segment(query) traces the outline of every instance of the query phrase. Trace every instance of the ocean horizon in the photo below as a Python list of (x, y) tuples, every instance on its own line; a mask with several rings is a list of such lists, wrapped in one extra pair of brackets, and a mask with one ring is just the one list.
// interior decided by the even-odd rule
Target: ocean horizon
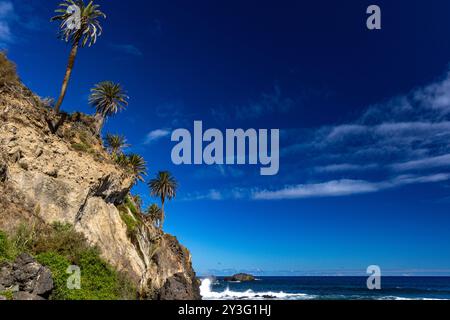
[(381, 290), (369, 290), (366, 285), (367, 277), (357, 276), (261, 276), (250, 282), (233, 282), (225, 281), (223, 277), (202, 277), (201, 294), (204, 300), (450, 300), (450, 277), (446, 276), (388, 276), (381, 278)]

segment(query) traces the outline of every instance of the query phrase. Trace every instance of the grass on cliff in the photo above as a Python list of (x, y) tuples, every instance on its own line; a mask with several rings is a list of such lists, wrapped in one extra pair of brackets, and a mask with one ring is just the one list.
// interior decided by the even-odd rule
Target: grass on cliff
[(119, 211), (121, 219), (125, 224), (127, 228), (127, 234), (132, 240), (139, 227), (143, 223), (139, 210), (136, 205), (130, 197), (131, 196), (127, 196), (123, 204), (117, 207)]
[[(9, 237), (5, 233), (0, 231), (0, 261), (14, 261), (18, 254), (26, 252), (34, 256), (38, 262), (46, 266), (51, 270), (55, 286), (50, 299), (57, 300), (128, 300), (137, 298), (137, 290), (132, 283), (124, 274), (117, 271), (105, 261), (101, 257), (98, 249), (89, 245), (83, 235), (75, 231), (71, 225), (67, 224), (56, 223), (49, 227), (34, 228), (23, 225), (17, 229), (15, 233)], [(67, 288), (67, 283), (72, 274), (67, 272), (69, 267), (74, 265), (79, 266), (81, 273), (81, 290), (71, 290)]]
[(5, 53), (4, 52), (0, 52), (0, 89), (4, 87), (5, 86), (13, 86), (19, 84), (20, 82), (19, 78), (16, 71), (16, 67), (12, 62), (8, 60)]

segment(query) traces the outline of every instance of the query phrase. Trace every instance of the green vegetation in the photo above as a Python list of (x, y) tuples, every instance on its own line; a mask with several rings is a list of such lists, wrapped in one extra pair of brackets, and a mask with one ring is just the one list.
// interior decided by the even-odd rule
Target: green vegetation
[(4, 52), (0, 52), (0, 91), (4, 89), (4, 87), (17, 85), (19, 83), (19, 79), (17, 74), (16, 71), (16, 67), (12, 62), (8, 60), (5, 53)]
[[(36, 257), (38, 262), (49, 267), (54, 278), (55, 288), (51, 298), (55, 300), (105, 300), (136, 299), (136, 290), (119, 275), (114, 269), (101, 259), (97, 250), (91, 248), (80, 253), (77, 259), (77, 265), (81, 271), (81, 290), (72, 290), (68, 289), (66, 284), (70, 274), (66, 272), (73, 263), (63, 255), (53, 252), (48, 252), (40, 254)], [(122, 286), (129, 289), (133, 288), (133, 291), (121, 290)]]
[(14, 294), (11, 290), (8, 290), (4, 291), (0, 291), (0, 296), (1, 296), (5, 297), (8, 300), (13, 300), (13, 294)]
[(6, 261), (10, 261), (14, 256), (14, 254), (12, 250), (13, 248), (7, 236), (4, 232), (0, 231), (0, 263)]
[(128, 207), (133, 215), (137, 216), (140, 212), (136, 205), (132, 196), (126, 196), (124, 204), (125, 202), (126, 207)]
[(117, 135), (107, 134), (105, 140), (105, 142), (107, 150), (111, 155), (116, 156), (123, 153), (123, 149), (129, 146), (126, 141), (125, 137), (121, 135)]
[(159, 225), (160, 229), (164, 228), (163, 227), (165, 217), (164, 206), (165, 200), (166, 198), (170, 200), (175, 198), (178, 186), (177, 182), (170, 172), (166, 171), (162, 171), (157, 174), (156, 178), (152, 179), (148, 184), (150, 188), (151, 195), (153, 196), (160, 197), (161, 201), (161, 217)]
[(89, 102), (96, 110), (95, 118), (97, 121), (97, 134), (100, 134), (102, 128), (105, 120), (108, 117), (116, 114), (122, 110), (125, 109), (128, 104), (128, 98), (120, 84), (114, 83), (110, 81), (105, 81), (97, 84), (91, 90), (91, 94), (89, 98)]
[(162, 212), (161, 208), (159, 208), (157, 204), (152, 204), (147, 210), (147, 218), (154, 226), (159, 227), (162, 219)]
[[(9, 239), (4, 232), (0, 232), (0, 261), (13, 261), (19, 253), (26, 252), (34, 256), (38, 262), (46, 266), (51, 270), (55, 287), (50, 299), (59, 300), (104, 300), (137, 299), (137, 290), (127, 276), (114, 270), (109, 264), (102, 259), (97, 248), (90, 246), (82, 234), (76, 232), (72, 226), (68, 224), (55, 223), (51, 227), (43, 226), (36, 228), (30, 228), (24, 225), (18, 228), (13, 236)], [(71, 274), (67, 272), (69, 266), (76, 265), (81, 269), (81, 290), (68, 290), (67, 281)]]
[(127, 235), (133, 240), (135, 236), (136, 232), (138, 228), (143, 222), (141, 216), (140, 210), (137, 206), (133, 199), (133, 197), (129, 195), (125, 199), (124, 203), (118, 207), (119, 212), (122, 220), (125, 224), (127, 228)]
[(130, 215), (128, 211), (122, 210), (119, 207), (120, 216), (122, 220), (125, 224), (127, 228), (127, 235), (131, 238), (133, 238), (139, 225), (139, 222), (134, 217)]
[[(55, 111), (59, 113), (61, 105), (64, 99), (67, 89), (68, 83), (70, 79), (79, 47), (92, 46), (96, 41), (98, 36), (100, 36), (102, 32), (102, 28), (98, 19), (101, 17), (106, 18), (105, 14), (99, 10), (99, 5), (94, 4), (94, 1), (90, 1), (86, 6), (83, 0), (66, 0), (60, 4), (58, 9), (54, 11), (58, 14), (50, 20), (55, 21), (60, 21), (60, 38), (66, 42), (70, 42), (72, 46), (64, 79), (59, 97), (55, 105)], [(76, 15), (77, 11), (71, 11), (67, 9), (72, 6), (77, 7), (81, 18), (78, 22)], [(73, 23), (78, 24), (74, 26)]]
[(143, 157), (139, 155), (135, 154), (131, 154), (129, 155), (128, 156), (128, 166), (132, 173), (134, 177), (135, 183), (139, 181), (143, 182), (145, 181), (144, 177), (146, 174), (146, 163)]
[(87, 145), (81, 142), (77, 143), (73, 143), (71, 144), (71, 148), (76, 151), (82, 152), (89, 153), (91, 150), (90, 146)]
[(115, 160), (118, 165), (129, 172), (133, 176), (135, 185), (138, 181), (145, 182), (144, 176), (147, 176), (146, 169), (146, 163), (145, 159), (141, 156), (136, 154), (124, 155), (126, 154), (119, 154), (115, 156)]

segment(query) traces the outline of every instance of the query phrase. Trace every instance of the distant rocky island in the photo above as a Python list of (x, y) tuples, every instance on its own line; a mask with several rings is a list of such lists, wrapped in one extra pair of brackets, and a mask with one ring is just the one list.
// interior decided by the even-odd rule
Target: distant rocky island
[(230, 277), (225, 277), (224, 279), (225, 281), (234, 282), (248, 282), (255, 281), (255, 277), (252, 275), (244, 273), (238, 273), (240, 274), (236, 274)]

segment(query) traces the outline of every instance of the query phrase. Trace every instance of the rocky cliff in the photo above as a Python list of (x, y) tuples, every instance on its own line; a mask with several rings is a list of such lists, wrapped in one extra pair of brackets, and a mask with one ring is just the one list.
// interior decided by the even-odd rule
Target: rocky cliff
[(56, 222), (70, 223), (75, 226), (76, 230), (84, 234), (88, 241), (99, 248), (104, 259), (118, 269), (127, 273), (139, 288), (141, 297), (152, 299), (200, 299), (198, 285), (191, 264), (191, 256), (188, 250), (179, 243), (176, 238), (163, 233), (149, 223), (137, 223), (132, 235), (121, 214), (128, 215), (128, 219), (138, 219), (129, 209), (119, 210), (131, 188), (133, 180), (127, 172), (113, 162), (94, 133), (92, 119), (82, 114), (76, 114), (59, 117), (37, 97), (26, 88), (21, 85), (1, 90), (0, 95), (0, 230), (11, 230), (24, 221), (30, 223), (34, 218), (49, 224)]

